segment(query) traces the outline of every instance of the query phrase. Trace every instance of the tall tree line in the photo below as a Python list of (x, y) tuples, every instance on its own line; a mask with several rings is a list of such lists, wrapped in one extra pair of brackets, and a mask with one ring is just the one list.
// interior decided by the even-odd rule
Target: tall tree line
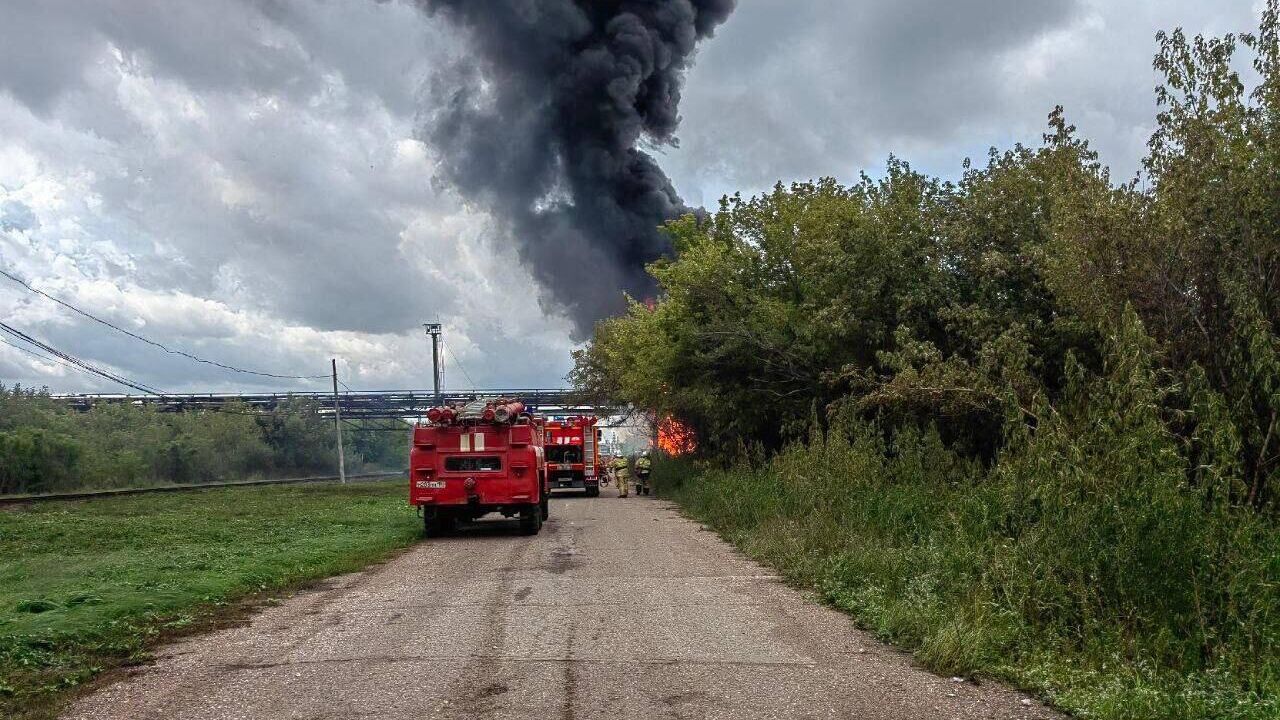
[[(1159, 111), (1142, 177), (1118, 183), (1059, 108), (1052, 112), (1042, 145), (994, 151), (953, 182), (927, 176), (892, 157), (882, 174), (847, 186), (829, 178), (774, 188), (762, 197), (727, 197), (709, 221), (687, 217), (668, 226), (679, 256), (650, 266), (664, 294), (654, 308), (634, 302), (627, 315), (598, 324), (593, 344), (577, 354), (574, 379), (588, 390), (672, 415), (696, 429), (703, 450), (724, 457), (754, 444), (773, 451), (840, 416), (872, 417), (886, 427), (930, 423), (958, 452), (990, 461), (1018, 434), (1034, 430), (1056, 411), (1076, 374), (1105, 374), (1107, 339), (1122, 334), (1153, 369), (1163, 427), (1179, 441), (1189, 475), (1229, 475), (1232, 501), (1272, 509), (1280, 492), (1280, 58), (1275, 3), (1271, 2), (1259, 33), (1213, 39), (1161, 33), (1155, 66), (1165, 77), (1157, 92)], [(1241, 48), (1251, 52), (1259, 84), (1247, 90), (1233, 64)]]

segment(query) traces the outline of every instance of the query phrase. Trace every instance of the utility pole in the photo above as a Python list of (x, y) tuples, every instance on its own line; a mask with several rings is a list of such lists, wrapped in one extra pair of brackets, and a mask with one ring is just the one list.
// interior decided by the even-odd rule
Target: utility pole
[(335, 357), (332, 361), (333, 396), (334, 404), (335, 422), (340, 480), (342, 484), (346, 484), (345, 462), (343, 441), (341, 428), (342, 424), (338, 391), (338, 379)]
[(434, 398), (434, 405), (438, 407), (442, 406), (441, 385), (441, 376), (439, 366), (439, 342), (442, 331), (442, 325), (438, 323), (424, 323), (426, 334), (430, 336), (432, 340), (433, 364)]

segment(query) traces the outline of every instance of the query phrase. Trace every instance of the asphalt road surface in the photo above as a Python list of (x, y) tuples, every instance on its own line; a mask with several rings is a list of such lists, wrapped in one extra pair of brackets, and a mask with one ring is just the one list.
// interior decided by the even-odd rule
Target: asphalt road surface
[(506, 521), (483, 521), (460, 536), (426, 541), (386, 564), (335, 579), (265, 609), (243, 626), (188, 639), (162, 650), (154, 662), (80, 700), (65, 714), (71, 718), (254, 718), (535, 718), (539, 720), (650, 718), (857, 718), (869, 720), (1057, 717), (1039, 704), (993, 683), (975, 684), (930, 674), (914, 665), (910, 656), (880, 644), (838, 612), (820, 606), (661, 501), (637, 497), (618, 499), (607, 488), (602, 498), (556, 498), (551, 519), (538, 537), (523, 537)]

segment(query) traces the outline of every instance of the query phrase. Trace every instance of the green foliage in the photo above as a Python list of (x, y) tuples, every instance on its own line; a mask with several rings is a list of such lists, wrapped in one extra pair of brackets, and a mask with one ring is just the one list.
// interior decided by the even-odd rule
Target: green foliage
[(78, 504), (52, 503), (0, 513), (0, 716), (17, 719), (54, 717), (66, 692), (108, 667), (145, 661), (148, 648), (167, 633), (193, 628), (226, 609), (227, 603), (254, 593), (284, 589), (317, 578), (354, 570), (420, 537), (419, 525), (411, 513), (405, 511), (402, 483), (257, 487), (113, 498)]
[[(593, 344), (577, 354), (574, 379), (584, 390), (674, 415), (697, 431), (703, 451), (728, 458), (754, 442), (772, 451), (805, 436), (812, 421), (846, 413), (882, 419), (888, 427), (929, 421), (960, 451), (992, 461), (1015, 423), (1035, 427), (1041, 410), (1062, 400), (1071, 360), (1097, 370), (1105, 332), (1131, 307), (1153, 340), (1152, 358), (1182, 386), (1198, 381), (1201, 400), (1216, 393), (1216, 424), (1238, 442), (1239, 501), (1264, 509), (1273, 505), (1280, 482), (1280, 167), (1280, 52), (1275, 49), (1278, 25), (1274, 0), (1268, 5), (1260, 34), (1214, 40), (1162, 34), (1156, 66), (1166, 77), (1147, 164), (1149, 183), (1118, 185), (1057, 108), (1041, 148), (991, 152), (984, 166), (969, 167), (957, 183), (928, 178), (893, 157), (880, 178), (864, 177), (850, 188), (828, 179), (782, 187), (758, 198), (725, 197), (719, 212), (704, 222), (687, 217), (668, 227), (679, 257), (650, 267), (665, 294), (654, 308), (634, 303), (627, 315), (600, 323)], [(1254, 51), (1261, 84), (1249, 93), (1231, 68), (1239, 44)], [(1185, 439), (1194, 433), (1172, 416), (1191, 412), (1192, 397), (1176, 392), (1165, 399), (1163, 417)]]
[[(831, 600), (943, 672), (984, 672), (1015, 680), (1093, 718), (1276, 717), (1280, 709), (1280, 239), (1280, 2), (1267, 1), (1259, 33), (1215, 39), (1161, 33), (1155, 67), (1164, 77), (1144, 179), (1118, 185), (1058, 107), (1040, 147), (995, 151), (953, 183), (929, 178), (892, 157), (882, 175), (846, 187), (829, 179), (783, 187), (756, 198), (728, 197), (709, 219), (686, 218), (668, 227), (679, 256), (650, 267), (664, 293), (660, 301), (599, 324), (593, 343), (576, 355), (575, 380), (584, 390), (673, 416), (698, 433), (698, 467), (657, 466), (669, 492), (758, 556), (825, 590)], [(1253, 53), (1257, 87), (1248, 90), (1234, 68), (1240, 49)]]
[[(332, 420), (321, 416), (314, 401), (296, 399), (269, 413), (250, 412), (248, 408), (231, 406), (220, 412), (161, 413), (151, 408), (120, 404), (101, 404), (86, 412), (71, 411), (53, 401), (43, 392), (0, 385), (0, 494), (53, 492), (84, 488), (123, 487), (168, 483), (198, 483), (258, 477), (280, 477), (331, 473), (337, 464)], [(384, 432), (356, 425), (343, 436), (350, 467), (402, 468), (407, 452), (407, 433)]]
[(0, 433), (0, 493), (10, 489), (23, 489), (27, 492), (47, 492), (50, 488), (65, 487), (74, 484), (73, 469), (78, 463), (83, 454), (78, 444), (69, 438), (39, 429), (23, 428), (13, 431)]

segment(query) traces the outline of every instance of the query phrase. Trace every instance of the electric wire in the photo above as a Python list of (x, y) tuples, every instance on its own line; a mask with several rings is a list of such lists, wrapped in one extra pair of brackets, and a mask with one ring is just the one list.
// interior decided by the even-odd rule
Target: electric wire
[(46, 298), (82, 316), (135, 339), (160, 349), (167, 353), (184, 357), (193, 361), (210, 365), (234, 372), (245, 374), (279, 379), (314, 380), (330, 378), (328, 374), (307, 376), (278, 374), (246, 369), (203, 358), (181, 350), (173, 349), (161, 343), (137, 334), (94, 315), (39, 289), (32, 286), (20, 278), (0, 268), (0, 274), (30, 291)]
[[(0, 337), (0, 343), (30, 355), (42, 361), (50, 361), (88, 375), (104, 377), (113, 381), (157, 396), (164, 399), (166, 394), (162, 391), (138, 383), (136, 384), (124, 378), (102, 370), (76, 358), (68, 362), (61, 357), (73, 357), (54, 348), (4, 323), (0, 323), (0, 330), (46, 350), (55, 356), (50, 357)], [(243, 410), (233, 409), (224, 404), (214, 405), (202, 405), (193, 409), (199, 412), (215, 412), (220, 414), (263, 418), (273, 414), (276, 410), (263, 408)], [(400, 428), (381, 428), (358, 425), (350, 419), (343, 417), (343, 423), (358, 431), (371, 432), (402, 432)], [(398, 417), (391, 419), (411, 427), (411, 424)], [(340, 380), (339, 383), (349, 391), (354, 392)]]
[[(97, 373), (54, 357), (43, 355), (31, 349), (0, 338), (0, 343), (30, 355), (40, 360), (52, 362), (83, 374), (98, 377)], [(223, 406), (203, 406), (195, 409), (199, 411), (210, 412), (218, 412), (223, 414), (258, 417), (264, 417), (264, 412), (247, 412), (231, 410)]]
[(57, 349), (7, 324), (0, 322), (0, 330), (39, 349), (80, 367), (94, 374), (122, 385), (150, 394), (165, 396), (164, 392), (157, 389), (101, 369), (81, 359)]
[(59, 365), (82, 373), (88, 375), (96, 375), (90, 371), (57, 358), (43, 355), (35, 351), (4, 339), (0, 337), (0, 343), (6, 345), (22, 352), (26, 353), (39, 360), (47, 362), (52, 362)]
[(164, 397), (165, 393), (155, 388), (102, 369), (90, 363), (70, 354), (57, 349), (15, 328), (4, 323), (0, 323), (0, 329), (14, 337), (98, 376), (108, 379), (119, 384), (151, 394)]
[(446, 343), (444, 346), (447, 353), (459, 367), (470, 384), (469, 390), (474, 391), (477, 387), (474, 381), (469, 374), (464, 366), (453, 353), (450, 346)]

